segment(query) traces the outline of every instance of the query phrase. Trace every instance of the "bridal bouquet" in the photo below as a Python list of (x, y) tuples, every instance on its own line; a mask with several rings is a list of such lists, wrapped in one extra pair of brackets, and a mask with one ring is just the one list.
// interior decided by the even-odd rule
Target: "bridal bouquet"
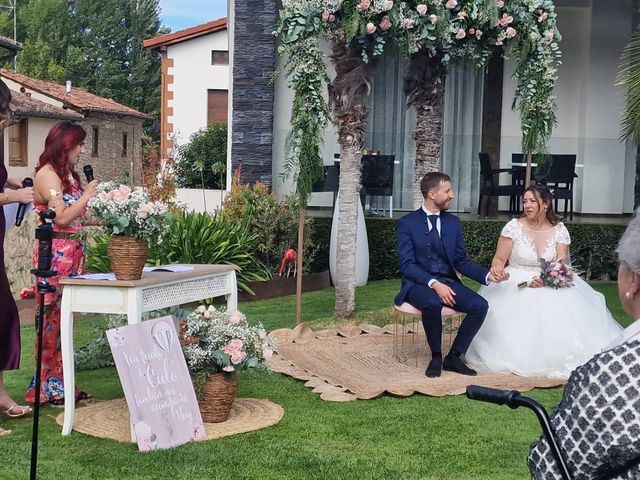
[[(541, 257), (540, 262), (541, 270), (540, 277), (544, 285), (555, 289), (573, 287), (574, 285), (574, 278), (575, 272), (571, 267), (562, 261), (547, 261)], [(528, 282), (522, 282), (518, 284), (518, 288), (523, 288), (528, 286)]]

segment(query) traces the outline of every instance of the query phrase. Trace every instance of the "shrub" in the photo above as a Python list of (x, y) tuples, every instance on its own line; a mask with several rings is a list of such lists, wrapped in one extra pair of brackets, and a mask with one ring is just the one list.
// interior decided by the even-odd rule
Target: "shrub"
[(238, 267), (237, 280), (239, 289), (252, 293), (248, 286), (249, 282), (265, 280), (271, 278), (270, 271), (255, 255), (260, 237), (251, 233), (247, 222), (229, 222), (220, 214), (197, 213), (180, 211), (172, 216), (161, 243), (151, 243), (148, 263), (156, 265), (177, 263), (208, 264), (233, 264)]
[[(572, 239), (570, 252), (573, 265), (587, 280), (616, 278), (617, 263), (615, 248), (626, 227), (625, 225), (566, 223)], [(370, 257), (369, 279), (374, 280), (400, 277), (396, 244), (396, 220), (373, 218), (366, 218), (366, 223)], [(487, 266), (491, 263), (500, 233), (506, 222), (497, 220), (463, 220), (463, 231), (467, 254), (479, 264)], [(316, 273), (328, 269), (329, 243), (332, 218), (314, 217), (308, 222), (307, 235), (310, 246), (305, 253), (305, 272)]]
[(213, 124), (191, 135), (189, 143), (179, 148), (175, 168), (179, 186), (185, 188), (225, 189), (225, 180), (227, 149), (227, 126), (223, 124)]
[(143, 140), (142, 153), (142, 159), (143, 177), (142, 182), (145, 189), (151, 200), (156, 201), (161, 201), (171, 205), (176, 193), (176, 181), (173, 171), (171, 159), (162, 159), (160, 153), (160, 145), (157, 143), (151, 143), (150, 139)]
[(283, 201), (279, 201), (268, 189), (264, 184), (258, 182), (253, 185), (240, 185), (239, 176), (234, 176), (231, 191), (225, 200), (221, 212), (228, 223), (247, 222), (250, 234), (257, 236), (259, 240), (256, 247), (256, 256), (275, 274), (285, 251), (289, 248), (296, 248), (297, 242), (298, 219), (299, 211), (293, 196), (287, 196)]

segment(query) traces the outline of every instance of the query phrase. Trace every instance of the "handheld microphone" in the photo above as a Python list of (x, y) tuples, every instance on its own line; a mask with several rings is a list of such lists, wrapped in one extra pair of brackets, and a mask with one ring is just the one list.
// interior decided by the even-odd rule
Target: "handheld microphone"
[[(28, 204), (20, 203), (17, 210), (15, 222), (15, 226), (20, 226), (24, 218)], [(22, 188), (33, 187), (33, 181), (31, 177), (27, 177), (23, 179)]]
[(85, 165), (83, 168), (84, 173), (86, 177), (87, 183), (89, 183), (94, 180), (93, 169), (91, 165)]

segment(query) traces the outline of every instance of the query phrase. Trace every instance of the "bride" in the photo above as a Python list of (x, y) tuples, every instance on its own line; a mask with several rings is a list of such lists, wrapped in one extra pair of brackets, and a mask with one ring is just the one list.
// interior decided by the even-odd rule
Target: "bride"
[[(562, 223), (558, 223), (552, 210), (550, 190), (542, 186), (530, 186), (525, 191), (523, 201), (524, 215), (507, 223), (502, 231), (491, 267), (491, 273), (497, 276), (508, 272), (509, 280), (483, 287), (477, 292), (489, 302), (489, 313), (467, 352), (466, 359), (470, 366), (483, 372), (512, 372), (522, 376), (567, 378), (572, 370), (589, 359), (618, 336), (622, 328), (612, 317), (606, 306), (604, 296), (594, 290), (576, 274), (573, 287), (554, 289), (544, 286), (540, 276), (540, 257), (549, 260), (567, 260), (570, 241), (569, 233)], [(528, 288), (518, 289), (520, 282), (528, 282)]]

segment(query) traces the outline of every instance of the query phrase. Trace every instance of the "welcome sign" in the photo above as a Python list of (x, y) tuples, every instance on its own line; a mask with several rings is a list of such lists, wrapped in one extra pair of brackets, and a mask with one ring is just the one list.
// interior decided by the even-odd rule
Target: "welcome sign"
[(148, 451), (161, 448), (170, 448), (205, 437), (204, 427), (192, 383), (175, 328), (174, 317), (166, 316), (133, 325), (107, 330), (107, 336), (128, 406), (134, 431), (140, 451)]

